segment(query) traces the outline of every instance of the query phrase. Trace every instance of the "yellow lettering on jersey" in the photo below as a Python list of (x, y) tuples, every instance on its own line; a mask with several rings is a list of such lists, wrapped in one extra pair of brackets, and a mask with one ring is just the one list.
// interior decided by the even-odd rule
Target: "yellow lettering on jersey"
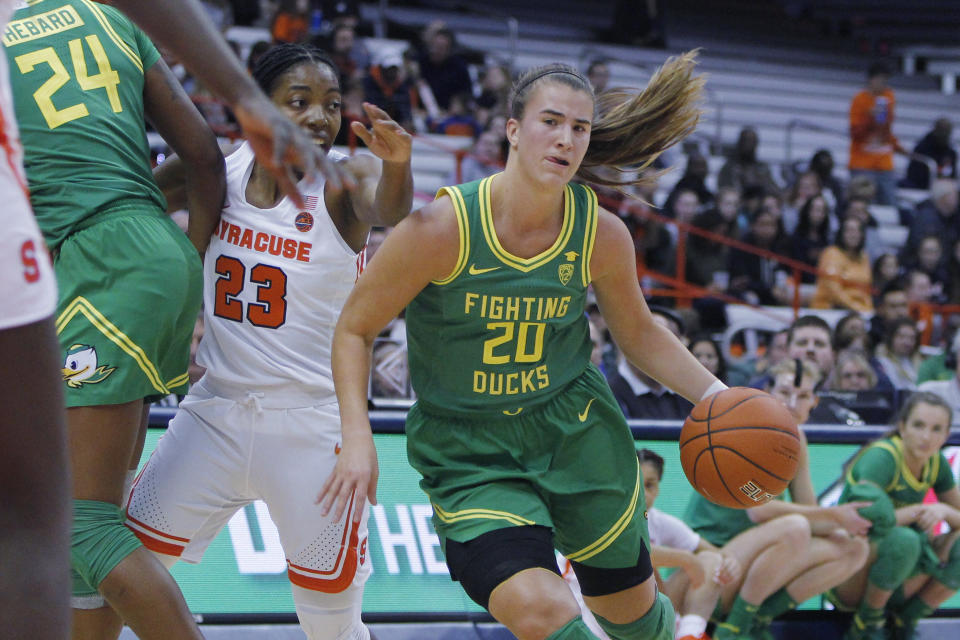
[(3, 36), (3, 44), (8, 47), (40, 38), (55, 33), (66, 31), (84, 25), (83, 20), (74, 7), (66, 5), (41, 14), (9, 22)]
[(518, 395), (533, 392), (544, 389), (549, 386), (549, 377), (546, 365), (541, 365), (536, 368), (520, 372), (502, 373), (475, 370), (473, 374), (473, 386), (472, 390), (474, 393), (494, 396), (511, 395)]
[(467, 291), (464, 295), (463, 309), (464, 315), (479, 315), (479, 317), (493, 320), (532, 321), (539, 321), (564, 317), (569, 311), (571, 296), (556, 297), (500, 296), (494, 296)]

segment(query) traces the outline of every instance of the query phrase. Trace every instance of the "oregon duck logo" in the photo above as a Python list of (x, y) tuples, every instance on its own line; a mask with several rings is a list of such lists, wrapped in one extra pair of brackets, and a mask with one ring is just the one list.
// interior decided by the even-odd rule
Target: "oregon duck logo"
[(98, 364), (97, 354), (95, 348), (89, 345), (78, 344), (71, 346), (68, 350), (62, 370), (63, 378), (69, 388), (78, 389), (84, 384), (95, 384), (101, 382), (109, 376), (116, 368)]
[(568, 284), (572, 277), (574, 272), (574, 265), (569, 263), (566, 263), (559, 265), (558, 272), (560, 282), (564, 285)]

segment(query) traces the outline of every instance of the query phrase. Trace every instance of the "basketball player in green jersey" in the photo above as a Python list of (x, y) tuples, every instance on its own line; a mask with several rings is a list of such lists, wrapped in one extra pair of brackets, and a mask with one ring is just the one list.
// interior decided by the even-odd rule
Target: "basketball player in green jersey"
[(334, 337), (333, 367), (343, 426), (343, 445), (337, 467), (317, 497), (323, 508), (341, 510), (354, 491), (375, 501), (377, 465), (367, 413), (366, 394), (371, 344), (381, 329), (406, 307), (411, 376), (418, 399), (407, 419), (408, 454), (434, 507), (434, 519), (451, 573), (469, 595), (522, 640), (593, 638), (555, 562), (554, 547), (571, 559), (588, 605), (609, 636), (618, 639), (672, 639), (674, 614), (668, 600), (657, 591), (651, 565), (641, 477), (630, 431), (605, 379), (589, 361), (591, 347), (585, 308), (587, 286), (592, 286), (613, 337), (631, 362), (693, 402), (726, 387), (696, 361), (668, 330), (652, 320), (638, 283), (633, 242), (617, 216), (598, 207), (593, 190), (570, 181), (576, 176), (601, 183), (599, 167), (644, 166), (695, 127), (703, 79), (693, 78), (693, 54), (669, 61), (642, 93), (608, 92), (596, 98), (588, 81), (577, 71), (559, 63), (530, 70), (515, 83), (506, 133), (510, 148), (505, 171), (486, 180), (441, 190), (436, 201), (409, 216), (387, 237), (346, 303)]
[[(940, 397), (928, 392), (917, 392), (910, 396), (900, 411), (894, 432), (866, 446), (857, 456), (847, 471), (841, 502), (868, 497), (877, 492), (887, 496), (892, 516), (888, 525), (871, 537), (871, 552), (865, 567), (849, 580), (832, 591), (833, 600), (840, 606), (857, 607), (846, 636), (849, 640), (886, 639), (904, 640), (915, 638), (918, 620), (929, 615), (960, 589), (960, 494), (948, 462), (941, 450), (949, 435), (952, 414), (950, 406)], [(930, 488), (935, 492), (938, 502), (925, 505), (924, 500)], [(951, 532), (936, 535), (936, 526), (945, 520)]]
[[(216, 140), (147, 37), (116, 9), (84, 0), (36, 0), (15, 12), (3, 36), (34, 213), (52, 255), (59, 288), (56, 327), (60, 342), (74, 502), (71, 553), (74, 609), (102, 605), (101, 594), (140, 637), (201, 637), (173, 579), (123, 524), (122, 506), (127, 468), (138, 447), (151, 398), (186, 392), (190, 341), (201, 298), (200, 252), (204, 249), (218, 218), (225, 187), (223, 161)], [(148, 118), (189, 167), (189, 240), (165, 213), (166, 204), (152, 177), (143, 119)], [(84, 638), (84, 615), (76, 614), (75, 635)]]

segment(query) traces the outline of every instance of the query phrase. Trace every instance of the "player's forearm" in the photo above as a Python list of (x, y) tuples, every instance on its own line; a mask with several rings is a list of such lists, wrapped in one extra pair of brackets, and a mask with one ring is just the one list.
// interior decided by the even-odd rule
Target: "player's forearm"
[(342, 434), (344, 443), (361, 439), (372, 438), (367, 407), (367, 390), (370, 373), (372, 342), (363, 336), (351, 332), (340, 323), (337, 327), (333, 341), (332, 366), (335, 388), (341, 414)]
[(383, 162), (382, 173), (378, 183), (374, 200), (374, 208), (382, 225), (393, 226), (397, 224), (410, 213), (413, 203), (413, 181), (410, 161), (397, 163), (391, 162)]
[(258, 94), (256, 85), (246, 72), (235, 55), (196, 0), (155, 0), (151, 2), (140, 0), (114, 0), (113, 4), (123, 11), (159, 43), (177, 54), (184, 64), (205, 86), (232, 105), (245, 98)]
[(624, 341), (624, 351), (628, 359), (646, 373), (670, 389), (681, 395), (694, 404), (698, 402), (704, 394), (717, 380), (679, 341), (668, 329), (654, 322), (649, 322), (647, 333), (635, 340)]
[(683, 568), (695, 563), (696, 561), (694, 554), (688, 551), (657, 545), (652, 545), (651, 560), (656, 567), (678, 567)]

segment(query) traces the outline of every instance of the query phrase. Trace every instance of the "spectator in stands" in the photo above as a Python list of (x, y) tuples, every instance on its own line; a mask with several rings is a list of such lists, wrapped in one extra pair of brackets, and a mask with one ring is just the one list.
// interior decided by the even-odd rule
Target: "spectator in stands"
[(501, 145), (502, 135), (488, 129), (480, 135), (472, 146), (469, 154), (463, 157), (460, 166), (459, 178), (455, 168), (447, 177), (444, 184), (461, 184), (481, 179), (494, 174), (503, 169), (504, 163), (501, 154)]
[(589, 65), (586, 71), (586, 75), (593, 87), (596, 95), (606, 90), (610, 79), (610, 71), (606, 60), (602, 59), (594, 59)]
[(946, 245), (951, 247), (947, 264), (948, 286), (945, 292), (946, 300), (948, 304), (960, 304), (960, 239), (958, 239), (950, 245)]
[(480, 79), (480, 93), (476, 100), (475, 118), (485, 128), (490, 128), (490, 122), (494, 115), (505, 114), (508, 110), (507, 103), (511, 80), (509, 70), (504, 65), (494, 64), (486, 67), (482, 72)]
[(904, 278), (906, 285), (906, 291), (908, 303), (916, 309), (917, 305), (922, 305), (933, 301), (935, 292), (929, 275), (918, 269), (912, 269), (907, 271)]
[(872, 267), (873, 287), (878, 290), (883, 291), (887, 284), (901, 277), (901, 267), (896, 253), (890, 252), (886, 252), (877, 257), (874, 261)]
[(793, 233), (798, 225), (800, 210), (813, 197), (821, 194), (822, 186), (818, 175), (810, 170), (800, 173), (787, 191), (783, 206), (783, 223), (786, 233)]
[(429, 86), (440, 110), (445, 111), (449, 109), (452, 97), (458, 94), (466, 93), (472, 95), (472, 84), (466, 62), (461, 56), (454, 52), (455, 38), (453, 31), (445, 26), (427, 31), (425, 42), (425, 51), (419, 61), (420, 73)]
[(758, 136), (755, 129), (745, 126), (740, 133), (734, 154), (722, 167), (718, 176), (718, 187), (735, 186), (743, 193), (752, 188), (759, 188), (765, 193), (777, 193), (781, 189), (774, 180), (770, 169), (767, 163), (757, 160)]
[(918, 368), (922, 361), (922, 357), (919, 352), (920, 336), (916, 323), (911, 318), (902, 318), (889, 325), (884, 341), (876, 347), (876, 357), (886, 374), (892, 382), (895, 388), (912, 390), (916, 388), (917, 374)]
[(868, 351), (872, 350), (872, 345), (870, 341), (866, 323), (863, 317), (859, 312), (851, 311), (838, 320), (833, 331), (833, 338), (834, 350), (838, 353), (843, 350), (853, 348)]
[[(413, 109), (416, 102), (416, 92), (413, 84), (407, 76), (401, 54), (393, 50), (386, 49), (378, 54), (363, 81), (363, 90), (366, 101), (379, 107), (409, 132), (414, 131)], [(345, 86), (349, 86), (351, 80), (347, 80)]]
[[(701, 211), (701, 205), (695, 190), (685, 188), (675, 192), (676, 194), (670, 213), (664, 211), (664, 214), (674, 218), (679, 222), (689, 224), (693, 221), (694, 217)], [(675, 231), (675, 226), (670, 228)]]
[(903, 266), (908, 270), (918, 270), (928, 275), (932, 289), (932, 297), (938, 300), (946, 289), (948, 284), (947, 261), (941, 238), (935, 235), (928, 235), (920, 240), (916, 253), (910, 256), (905, 256), (906, 261)]
[[(356, 37), (355, 27), (348, 22), (343, 22), (335, 25), (327, 38), (323, 38), (316, 44), (328, 52), (340, 71), (340, 85), (344, 87), (348, 79), (362, 80), (371, 64), (371, 55), (361, 40)], [(400, 59), (399, 55), (391, 54), (396, 59)], [(379, 64), (383, 68), (382, 58)], [(402, 60), (397, 66), (402, 66)]]
[(727, 375), (727, 366), (720, 347), (718, 343), (708, 334), (698, 334), (691, 338), (688, 348), (691, 352), (703, 366), (720, 380), (726, 383)]
[[(829, 245), (830, 211), (826, 198), (819, 193), (807, 199), (800, 209), (797, 224), (790, 243), (791, 257), (812, 267), (817, 267), (822, 251)], [(813, 283), (816, 279), (815, 274), (804, 272), (801, 277), (803, 283)]]
[[(726, 292), (728, 285), (729, 275), (726, 271), (728, 264), (728, 246), (716, 242), (715, 240), (691, 233), (688, 237), (688, 245), (686, 259), (686, 279), (697, 286), (708, 288), (718, 293)], [(696, 215), (692, 221), (693, 226), (719, 235), (727, 235), (728, 223), (715, 208)], [(716, 276), (717, 272), (726, 275)]]
[(472, 94), (468, 92), (461, 92), (450, 97), (447, 110), (439, 121), (428, 120), (428, 124), (434, 132), (447, 135), (466, 136), (476, 138), (482, 130), (481, 125), (473, 115), (474, 105)]
[(960, 426), (960, 330), (955, 335), (947, 351), (945, 362), (946, 368), (951, 370), (951, 375), (948, 379), (940, 380), (929, 380), (919, 385), (918, 390), (932, 392), (939, 396), (950, 405), (953, 412), (952, 427)]
[[(625, 358), (621, 358), (616, 370), (609, 375), (607, 379), (617, 401), (627, 418), (681, 420), (686, 418), (693, 406), (688, 400), (667, 388), (641, 371)], [(664, 308), (651, 306), (650, 310), (654, 321), (668, 329), (684, 342), (684, 324), (680, 316)]]
[(942, 178), (934, 181), (930, 191), (931, 197), (918, 205), (914, 212), (908, 237), (901, 253), (901, 262), (905, 262), (910, 256), (918, 251), (920, 241), (925, 237), (932, 235), (940, 237), (944, 246), (952, 246), (960, 237), (960, 215), (957, 214), (959, 201), (957, 180)]
[[(637, 198), (624, 200), (621, 205), (619, 201), (612, 207), (601, 199), (601, 206), (618, 212), (630, 232), (633, 239), (639, 266), (666, 274), (672, 274), (675, 269), (674, 246), (671, 234), (666, 226), (645, 214), (659, 214), (660, 210), (653, 205), (657, 184), (654, 171), (646, 171), (648, 180), (638, 186), (635, 192)], [(601, 189), (597, 191), (599, 198)]]
[(270, 32), (274, 43), (299, 43), (306, 40), (310, 24), (309, 19), (310, 0), (280, 0), (278, 6), (271, 23)]
[(842, 223), (835, 240), (835, 244), (824, 249), (820, 256), (817, 267), (820, 272), (816, 279), (816, 290), (811, 304), (813, 308), (825, 309), (836, 308), (865, 312), (873, 311), (873, 304), (871, 292), (872, 276), (869, 259), (864, 249), (865, 237), (864, 226), (857, 218), (847, 217)]
[[(920, 140), (914, 149), (914, 155), (919, 155), (924, 157), (911, 159), (902, 186), (915, 189), (930, 189), (932, 179), (939, 178), (957, 178), (957, 153), (951, 145), (952, 122), (946, 117), (935, 120), (933, 129)], [(927, 161), (931, 159), (936, 166), (936, 175), (931, 176)]]
[(705, 181), (708, 175), (708, 166), (706, 158), (698, 152), (694, 151), (688, 154), (685, 172), (676, 184), (666, 200), (663, 207), (665, 215), (675, 218), (675, 203), (680, 194), (686, 191), (692, 191), (696, 196), (699, 207), (706, 207), (714, 201), (714, 194), (707, 188)]
[(834, 366), (835, 354), (832, 344), (832, 333), (829, 325), (820, 316), (809, 314), (799, 317), (784, 331), (775, 335), (786, 334), (786, 346), (785, 353), (778, 353), (779, 359), (772, 358), (765, 370), (758, 368), (758, 376), (749, 381), (748, 386), (754, 388), (765, 389), (773, 382), (769, 371), (776, 362), (787, 359), (799, 359), (808, 361), (816, 365), (823, 379), (828, 378)]
[[(714, 640), (727, 640), (772, 637), (769, 626), (774, 618), (842, 582), (855, 573), (867, 559), (869, 548), (865, 535), (871, 523), (857, 513), (856, 509), (869, 505), (864, 502), (833, 507), (818, 507), (809, 467), (809, 453), (801, 430), (802, 446), (798, 471), (789, 486), (791, 501), (773, 500), (763, 505), (747, 509), (733, 509), (717, 505), (697, 494), (692, 494), (683, 519), (700, 535), (737, 559), (744, 570), (744, 579), (724, 590), (722, 608), (726, 615), (713, 634)], [(821, 374), (814, 364), (797, 360), (786, 360), (773, 367), (770, 393), (786, 406), (799, 424), (807, 422), (817, 401), (815, 390)], [(762, 544), (765, 539), (775, 540), (774, 544)]]
[[(827, 595), (837, 606), (856, 610), (844, 639), (849, 640), (871, 640), (877, 638), (916, 639), (918, 620), (928, 616), (957, 591), (960, 578), (960, 495), (948, 461), (941, 450), (950, 434), (951, 409), (939, 396), (918, 391), (901, 408), (894, 430), (860, 450), (844, 473), (846, 481), (840, 500), (865, 499), (873, 501), (871, 508), (859, 510), (873, 522), (870, 534), (870, 558), (860, 571)], [(943, 520), (951, 527), (949, 533), (938, 533), (938, 527)], [(931, 489), (938, 499), (931, 503), (924, 502)]]
[(887, 205), (896, 205), (896, 179), (893, 169), (893, 152), (907, 153), (892, 132), (895, 102), (894, 92), (887, 85), (890, 74), (888, 67), (882, 63), (874, 63), (868, 70), (866, 88), (857, 93), (852, 100), (849, 115), (851, 141), (849, 167), (851, 176), (863, 175), (872, 179), (877, 188), (876, 203)]
[(887, 332), (888, 327), (897, 320), (910, 317), (906, 282), (904, 278), (899, 278), (887, 283), (881, 291), (874, 316), (870, 320), (869, 334), (874, 345), (881, 344)]
[(733, 239), (741, 237), (746, 231), (748, 227), (748, 220), (741, 207), (740, 191), (734, 187), (723, 187), (718, 190), (715, 202), (715, 209), (723, 218), (726, 224), (724, 235)]
[(824, 385), (829, 391), (844, 391), (853, 392), (870, 390), (876, 388), (878, 377), (862, 351), (858, 349), (848, 349), (838, 353), (834, 370)]
[[(730, 253), (728, 270), (730, 275), (730, 293), (751, 303), (768, 305), (785, 304), (787, 300), (786, 291), (778, 287), (776, 272), (780, 264), (774, 259), (734, 248)], [(781, 234), (776, 216), (769, 211), (761, 210), (752, 219), (749, 231), (741, 240), (759, 249), (777, 254), (786, 254), (786, 247)]]
[(816, 174), (819, 178), (824, 192), (829, 194), (833, 201), (831, 204), (836, 211), (843, 210), (845, 205), (844, 196), (844, 188), (841, 182), (833, 173), (835, 164), (834, 159), (829, 150), (825, 149), (821, 149), (816, 151), (809, 162), (808, 169)]

